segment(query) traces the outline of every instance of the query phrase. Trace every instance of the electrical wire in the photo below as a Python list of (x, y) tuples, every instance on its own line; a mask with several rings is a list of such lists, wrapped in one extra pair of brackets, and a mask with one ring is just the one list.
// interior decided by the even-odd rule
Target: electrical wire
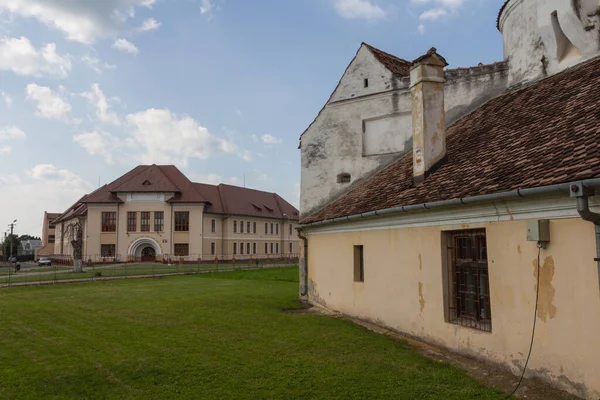
[(528, 364), (531, 355), (534, 342), (536, 325), (540, 285), (540, 268), (541, 270), (540, 261), (540, 257), (541, 249), (543, 245), (542, 242), (538, 242), (537, 247), (538, 247), (537, 264), (538, 267), (537, 272), (537, 276), (536, 295), (535, 306), (532, 329), (531, 340), (528, 353), (524, 367), (521, 375), (517, 385), (515, 388), (504, 400), (510, 399), (518, 390), (523, 380)]

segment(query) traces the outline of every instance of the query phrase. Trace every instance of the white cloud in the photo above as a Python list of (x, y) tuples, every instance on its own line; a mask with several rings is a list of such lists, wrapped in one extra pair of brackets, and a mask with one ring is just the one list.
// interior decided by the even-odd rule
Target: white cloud
[(139, 50), (134, 44), (123, 38), (120, 38), (115, 41), (112, 46), (114, 48), (121, 51), (136, 55), (139, 53)]
[(0, 154), (7, 154), (11, 152), (12, 152), (12, 147), (10, 146), (0, 146)]
[(39, 50), (34, 47), (27, 37), (16, 38), (0, 37), (0, 70), (10, 70), (20, 75), (31, 76), (44, 76), (59, 78), (66, 78), (71, 69), (71, 63), (69, 54), (60, 55), (56, 51), (56, 45), (52, 43), (46, 45)]
[(419, 5), (430, 4), (434, 3), (439, 5), (443, 7), (452, 8), (457, 8), (463, 5), (464, 4), (464, 0), (411, 0), (411, 3), (415, 5)]
[(373, 21), (385, 18), (387, 14), (387, 12), (374, 2), (371, 0), (335, 0), (334, 6), (339, 15), (347, 19), (357, 19), (362, 18), (369, 21)]
[(0, 127), (0, 140), (15, 140), (24, 139), (26, 138), (26, 134), (20, 129), (15, 126), (6, 126), (4, 127)]
[(259, 139), (257, 135), (253, 134), (252, 133), (251, 137), (254, 142), (257, 143), (259, 142)]
[(176, 116), (166, 109), (148, 109), (148, 110), (128, 115), (126, 119), (132, 131), (132, 139), (143, 152), (139, 158), (143, 163), (161, 163), (165, 164), (176, 163), (186, 167), (190, 158), (205, 159), (220, 153), (236, 154), (243, 157), (244, 151), (241, 151), (235, 143), (226, 140), (215, 136), (189, 116)]
[(261, 138), (262, 142), (268, 144), (278, 144), (282, 143), (283, 140), (281, 138), (277, 138), (269, 134), (264, 134), (266, 135), (262, 135)]
[(418, 29), (419, 33), (423, 34), (425, 31), (425, 26), (423, 24), (419, 24)]
[(201, 0), (201, 2), (200, 11), (201, 15), (210, 15), (214, 7), (212, 0)]
[(10, 108), (12, 104), (13, 100), (11, 96), (5, 92), (2, 92), (0, 93), (8, 109), (9, 108)]
[(124, 141), (117, 137), (106, 132), (96, 130), (91, 132), (85, 132), (74, 136), (72, 141), (82, 147), (88, 154), (102, 156), (107, 164), (115, 164), (114, 156), (117, 151), (122, 150), (127, 146), (131, 144), (126, 141)]
[(36, 107), (37, 107), (36, 115), (43, 118), (61, 120), (69, 122), (69, 116), (71, 109), (71, 105), (66, 101), (57, 93), (53, 92), (50, 88), (33, 83), (26, 86), (27, 99), (37, 103)]
[(441, 8), (437, 8), (435, 9), (431, 9), (424, 12), (419, 16), (420, 21), (430, 20), (432, 21), (444, 16), (448, 14), (446, 10)]
[(79, 176), (65, 169), (59, 169), (52, 164), (39, 164), (25, 172), (28, 176), (36, 180), (64, 187), (79, 188), (91, 188), (92, 186)]
[(221, 183), (235, 184), (240, 180), (236, 177), (224, 177), (220, 175), (216, 174), (204, 174), (192, 173), (188, 175), (190, 180), (194, 182), (211, 184), (213, 185), (217, 185)]
[(146, 19), (138, 29), (138, 31), (143, 32), (151, 31), (156, 30), (161, 26), (161, 23), (157, 21), (157, 20), (153, 18), (148, 18), (150, 19)]
[(115, 37), (123, 28), (124, 23), (135, 15), (135, 8), (142, 6), (150, 8), (156, 0), (112, 0), (90, 1), (40, 0), (0, 0), (0, 11), (6, 11), (25, 18), (33, 18), (49, 27), (63, 32), (69, 40), (87, 44), (93, 43), (96, 39), (104, 37)]
[(100, 67), (100, 60), (97, 58), (87, 56), (83, 56), (82, 55), (81, 60), (83, 62), (90, 68), (101, 75), (102, 71)]
[(81, 92), (81, 96), (87, 99), (95, 108), (96, 115), (99, 121), (116, 125), (120, 125), (120, 120), (118, 116), (114, 113), (109, 110), (110, 107), (104, 94), (102, 90), (100, 89), (99, 84), (93, 84), (91, 87), (91, 91), (82, 93)]

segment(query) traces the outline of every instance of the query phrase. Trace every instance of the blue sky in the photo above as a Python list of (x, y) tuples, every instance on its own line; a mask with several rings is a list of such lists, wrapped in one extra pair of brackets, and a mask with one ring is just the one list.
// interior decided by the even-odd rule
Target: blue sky
[(19, 233), (40, 234), (43, 211), (61, 212), (86, 193), (143, 163), (175, 164), (192, 180), (213, 183), (232, 183), (245, 186), (277, 192), (297, 206), (299, 197), (300, 161), (297, 139), (322, 107), (362, 41), (411, 61), (433, 46), (448, 60), (451, 69), (502, 60), (502, 40), (494, 25), (502, 0), (15, 0), (0, 0), (0, 198), (0, 229), (17, 217)]

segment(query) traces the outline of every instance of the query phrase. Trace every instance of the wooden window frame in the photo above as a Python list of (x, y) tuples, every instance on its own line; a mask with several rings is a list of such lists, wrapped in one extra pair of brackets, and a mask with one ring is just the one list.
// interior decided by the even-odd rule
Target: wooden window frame
[(155, 211), (154, 214), (154, 231), (157, 232), (162, 232), (164, 229), (164, 212), (160, 211)]
[(174, 217), (174, 231), (179, 232), (189, 232), (189, 211), (176, 211)]
[(140, 212), (140, 231), (143, 232), (150, 232), (151, 228), (151, 213), (147, 211), (145, 212)]
[(257, 223), (255, 222), (253, 222), (253, 233), (256, 234), (257, 232)]
[(353, 259), (354, 257), (354, 282), (359, 283), (364, 283), (365, 279), (364, 270), (364, 245), (355, 245), (354, 248)]
[(101, 215), (101, 226), (102, 232), (116, 232), (116, 212), (102, 212)]
[(237, 220), (234, 220), (233, 223), (233, 233), (237, 233)]
[(185, 257), (189, 256), (189, 244), (187, 243), (176, 243), (173, 248), (174, 254), (174, 256), (179, 257)]
[(137, 212), (128, 212), (127, 215), (127, 232), (137, 232)]
[[(100, 253), (101, 257), (115, 257), (116, 249), (116, 245), (114, 244), (101, 244), (100, 249)], [(106, 251), (107, 248), (111, 248), (113, 250), (111, 251)]]

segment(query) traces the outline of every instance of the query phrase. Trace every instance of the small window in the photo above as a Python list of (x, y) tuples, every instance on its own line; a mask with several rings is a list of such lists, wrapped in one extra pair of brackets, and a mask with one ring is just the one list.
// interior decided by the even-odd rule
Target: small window
[(362, 245), (357, 245), (359, 246), (354, 246), (354, 282), (364, 282), (364, 251)]
[(270, 225), (270, 234), (273, 234), (274, 232), (274, 225), (272, 222)]
[(51, 229), (55, 229), (55, 224), (51, 223), (49, 223), (48, 228)]
[(217, 243), (213, 242), (211, 244), (211, 255), (215, 255), (216, 253), (216, 244)]
[(251, 233), (251, 223), (249, 220), (247, 223), (247, 233)]
[(116, 232), (116, 212), (102, 212), (101, 214), (102, 228), (102, 232)]
[(154, 231), (157, 232), (161, 232), (163, 231), (164, 223), (164, 212), (160, 211), (162, 212), (154, 212)]
[(233, 254), (236, 255), (237, 253), (237, 243), (234, 242), (233, 245)]
[(248, 243), (247, 242), (246, 247), (247, 254), (251, 254), (251, 250), (250, 243)]
[(290, 241), (289, 246), (289, 253), (291, 254), (293, 251), (293, 245)]
[(240, 221), (240, 233), (244, 233), (244, 221)]
[(276, 224), (276, 234), (279, 235), (279, 224)]
[(185, 211), (187, 212), (175, 212), (175, 231), (188, 232), (189, 230), (189, 212)]
[(279, 244), (277, 241), (276, 246), (275, 253), (279, 254)]
[(265, 243), (265, 249), (264, 253), (267, 254), (268, 254), (268, 243)]
[(240, 244), (240, 254), (243, 255), (244, 253), (244, 244), (242, 241)]
[(268, 234), (268, 223), (265, 223), (265, 234)]
[(104, 257), (114, 257), (115, 255), (116, 249), (116, 245), (112, 244), (104, 244), (102, 245), (101, 246), (101, 256)]
[(55, 243), (55, 235), (49, 235), (48, 238), (48, 243)]
[(211, 232), (215, 233), (216, 231), (216, 221), (217, 220), (213, 219), (211, 221)]
[(274, 244), (272, 243), (270, 243), (270, 253), (273, 254), (274, 252)]
[(135, 212), (128, 212), (127, 215), (127, 231), (130, 232), (136, 232), (137, 230), (137, 213)]
[(337, 176), (337, 183), (343, 183), (341, 184), (350, 183), (351, 181), (351, 174), (347, 173), (342, 173)]
[(367, 78), (365, 78), (363, 82), (364, 84), (364, 88), (368, 88), (369, 86), (369, 79)]
[(253, 233), (256, 234), (257, 232), (257, 226), (256, 222), (253, 222)]
[(253, 254), (257, 254), (257, 243), (253, 243)]
[(289, 234), (290, 236), (292, 235), (293, 227), (291, 223), (289, 226)]
[(189, 255), (189, 244), (174, 244), (174, 255), (180, 257), (184, 257)]
[(448, 286), (447, 295), (448, 322), (481, 330), (491, 332), (492, 328), (490, 297), (486, 238), (485, 230), (471, 230), (449, 232), (450, 239), (448, 243), (450, 259), (446, 264), (448, 269), (445, 280)]
[(150, 212), (141, 212), (141, 231), (144, 232), (149, 232), (150, 230)]
[(233, 232), (236, 233), (237, 233), (237, 221), (234, 220), (233, 223)]

